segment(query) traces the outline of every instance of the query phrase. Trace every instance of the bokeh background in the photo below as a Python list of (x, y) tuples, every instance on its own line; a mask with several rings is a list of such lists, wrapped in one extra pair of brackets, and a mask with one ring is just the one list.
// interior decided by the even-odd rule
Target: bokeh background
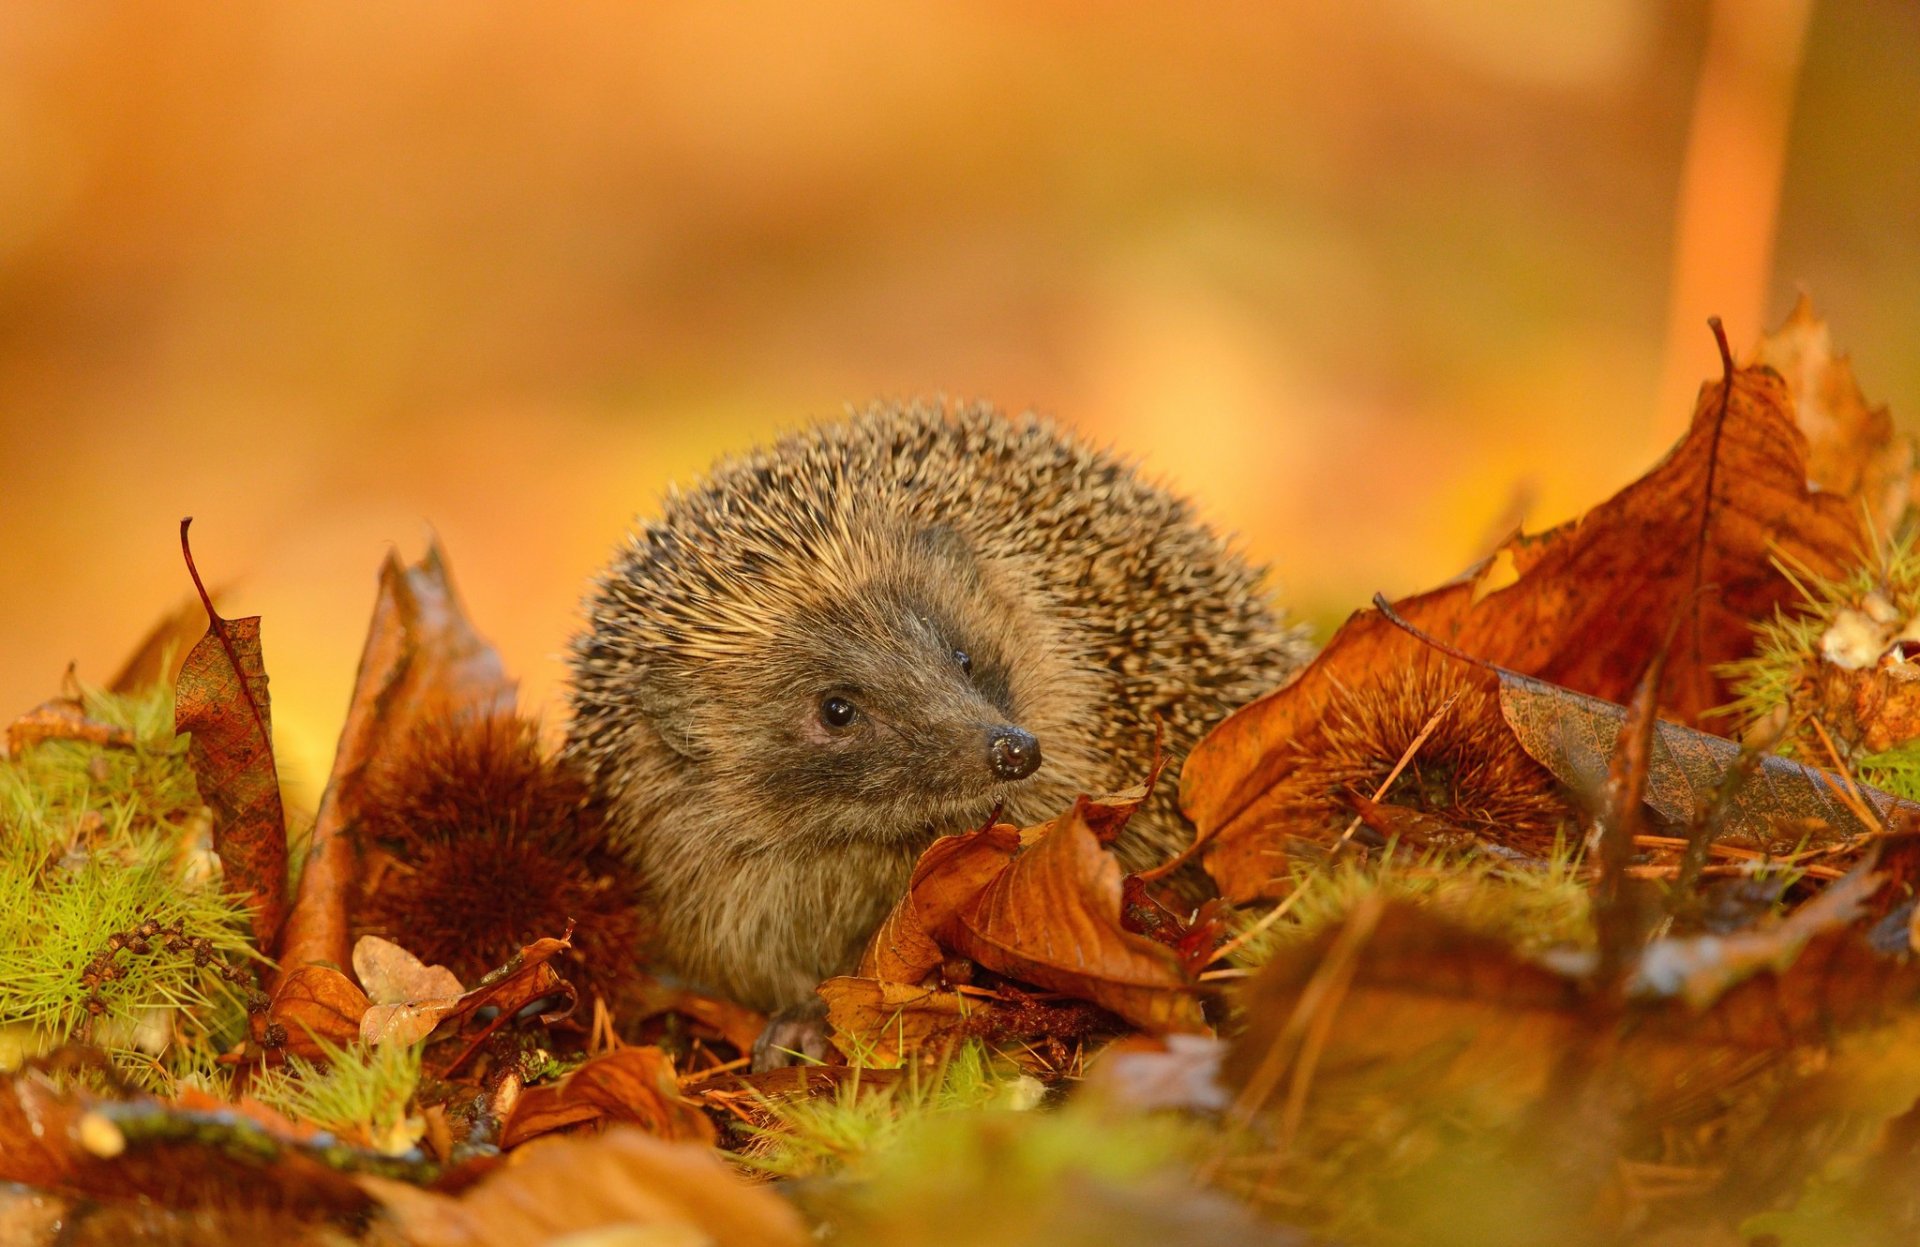
[(873, 396), (945, 393), (1044, 409), (1132, 452), (1273, 564), (1289, 601), (1325, 628), (1377, 589), (1402, 593), (1451, 577), (1522, 518), (1533, 528), (1575, 514), (1641, 472), (1685, 426), (1695, 385), (1715, 367), (1703, 317), (1717, 311), (1743, 346), (1810, 289), (1873, 398), (1920, 413), (1920, 7), (1902, 0), (1383, 0), (1121, 5), (1065, 1), (523, 4), (325, 0), (232, 4), (15, 2), (0, 7), (0, 713), (50, 695), (69, 661), (99, 680), (187, 589), (175, 527), (192, 513), (198, 559), (233, 614), (262, 613), (283, 762), (297, 794), (323, 780), (385, 550), (414, 557), (437, 529), (476, 619), (550, 718), (583, 583), (635, 514), (720, 452)]

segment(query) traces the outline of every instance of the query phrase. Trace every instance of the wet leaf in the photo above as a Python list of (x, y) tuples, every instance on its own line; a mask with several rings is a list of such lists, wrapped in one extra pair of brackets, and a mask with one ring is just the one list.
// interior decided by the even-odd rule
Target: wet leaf
[(429, 719), (448, 721), (461, 711), (510, 712), (515, 694), (496, 653), (469, 625), (436, 542), (416, 565), (404, 568), (391, 552), (382, 566), (374, 612), (330, 778), (317, 813), (312, 841), (280, 959), (285, 969), (311, 963), (345, 964), (348, 957), (348, 901), (360, 863), (355, 831), (361, 820), (366, 767)]
[(501, 1147), (513, 1148), (541, 1134), (591, 1124), (627, 1123), (665, 1140), (713, 1144), (716, 1132), (706, 1116), (682, 1098), (672, 1060), (656, 1046), (616, 1048), (591, 1059), (554, 1084), (527, 1088), (517, 1100), (502, 1130)]
[(251, 906), (250, 922), (257, 947), (272, 951), (286, 916), (287, 849), (285, 824), (273, 751), (267, 678), (261, 651), (259, 617), (225, 620), (216, 613), (194, 566), (187, 541), (188, 519), (181, 523), (182, 550), (209, 620), (207, 632), (188, 655), (176, 686), (175, 730), (192, 734), (189, 757), (203, 800), (214, 813), (213, 844), (222, 864), (226, 886)]

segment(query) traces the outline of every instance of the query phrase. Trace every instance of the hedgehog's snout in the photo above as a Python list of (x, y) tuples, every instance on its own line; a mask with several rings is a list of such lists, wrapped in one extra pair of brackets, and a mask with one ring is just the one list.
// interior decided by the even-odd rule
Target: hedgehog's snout
[(988, 736), (988, 759), (993, 770), (1000, 779), (1011, 781), (1023, 779), (1034, 773), (1041, 763), (1041, 750), (1039, 741), (1030, 733), (1018, 727), (1006, 725), (992, 729)]

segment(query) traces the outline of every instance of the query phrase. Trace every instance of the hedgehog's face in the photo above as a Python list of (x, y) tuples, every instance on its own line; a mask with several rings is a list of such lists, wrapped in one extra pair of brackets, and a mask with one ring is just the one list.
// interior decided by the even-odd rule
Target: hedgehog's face
[(726, 696), (710, 700), (702, 733), (717, 745), (707, 756), (728, 759), (723, 772), (708, 772), (703, 782), (730, 790), (712, 795), (751, 803), (770, 817), (761, 821), (791, 828), (796, 843), (915, 840), (977, 824), (1040, 768), (1044, 745), (1022, 722), (1022, 656), (1006, 604), (987, 601), (949, 570), (926, 578), (891, 577), (798, 612), (755, 654), (725, 673)]
[(761, 674), (772, 676), (779, 691), (757, 714), (765, 792), (787, 803), (797, 831), (830, 838), (903, 839), (977, 823), (1041, 766), (1043, 744), (1021, 724), (1014, 660), (1004, 636), (945, 603), (871, 590), (854, 604), (831, 604), (809, 613), (771, 647)]

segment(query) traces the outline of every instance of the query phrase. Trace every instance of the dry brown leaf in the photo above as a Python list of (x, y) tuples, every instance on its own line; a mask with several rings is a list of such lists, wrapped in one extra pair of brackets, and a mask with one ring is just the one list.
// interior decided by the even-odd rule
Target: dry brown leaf
[(15, 719), (6, 729), (7, 756), (17, 756), (32, 745), (49, 740), (71, 740), (109, 747), (131, 747), (134, 743), (131, 735), (126, 729), (87, 717), (83, 703), (76, 697), (60, 696), (42, 703)]
[(1823, 490), (1859, 500), (1871, 517), (1876, 533), (1890, 535), (1913, 497), (1915, 462), (1914, 442), (1899, 433), (1886, 406), (1870, 407), (1859, 389), (1848, 356), (1834, 353), (1829, 326), (1814, 312), (1811, 300), (1803, 292), (1784, 324), (1761, 340), (1752, 362), (1780, 372), (1793, 396), (1796, 423), (1809, 440), (1808, 479)]
[(499, 1146), (510, 1149), (542, 1134), (587, 1124), (628, 1123), (665, 1140), (707, 1144), (715, 1142), (715, 1130), (706, 1116), (682, 1098), (672, 1060), (657, 1047), (621, 1047), (592, 1058), (554, 1084), (527, 1088), (519, 1097), (503, 1127)]
[(342, 1048), (360, 1037), (362, 1020), (370, 1005), (365, 993), (340, 971), (321, 965), (307, 965), (282, 975), (276, 985), (264, 1020), (265, 1030), (254, 1035), (255, 1041), (310, 1060), (326, 1059), (326, 1047)]
[(868, 942), (856, 973), (860, 977), (904, 984), (917, 984), (939, 966), (945, 954), (929, 932), (948, 922), (1015, 858), (1021, 843), (1021, 833), (1009, 825), (993, 825), (970, 833), (940, 838), (924, 852), (915, 867), (909, 889)]
[(283, 944), (281, 963), (289, 971), (307, 963), (345, 964), (348, 956), (348, 899), (357, 874), (359, 848), (353, 836), (361, 817), (362, 777), (369, 762), (431, 718), (449, 721), (459, 712), (510, 712), (515, 693), (496, 654), (467, 621), (436, 542), (416, 565), (404, 568), (391, 552), (382, 566), (374, 611), (331, 774), (318, 811), (308, 857)]
[(888, 1065), (921, 1048), (937, 1048), (951, 1040), (969, 1033), (969, 1022), (977, 1003), (955, 991), (869, 977), (839, 976), (821, 984), (817, 991), (827, 1005), (832, 1041), (846, 1056), (860, 1064)]
[(506, 964), (485, 976), (444, 1015), (457, 1020), (484, 1006), (491, 1006), (508, 1015), (513, 1015), (535, 1001), (550, 1001), (541, 1014), (541, 1021), (548, 1023), (559, 1021), (571, 1012), (577, 1000), (575, 992), (549, 965), (553, 958), (572, 947), (570, 937), (538, 939), (526, 946)]
[(426, 1037), (458, 1003), (466, 990), (446, 966), (427, 966), (401, 946), (376, 936), (362, 936), (355, 944), (353, 956), (354, 971), (372, 1003), (360, 1020), (360, 1038), (370, 1046), (385, 1042), (412, 1044)]
[(704, 1147), (661, 1141), (638, 1130), (619, 1126), (597, 1137), (540, 1140), (517, 1151), (510, 1161), (457, 1198), (382, 1179), (364, 1177), (360, 1182), (381, 1204), (406, 1241), (416, 1247), (524, 1247), (586, 1232), (619, 1227), (676, 1227), (697, 1233), (718, 1247), (802, 1247), (810, 1240), (798, 1213), (766, 1187), (753, 1185), (731, 1172)]
[[(1728, 797), (1723, 808), (1723, 837), (1767, 848), (1780, 840), (1777, 828), (1791, 829), (1781, 849), (1789, 849), (1808, 823), (1825, 824), (1837, 839), (1869, 832), (1841, 794), (1856, 795), (1885, 822), (1903, 811), (1920, 815), (1920, 806), (1823, 770), (1770, 754), (1761, 760), (1752, 777)], [(1594, 791), (1600, 786), (1626, 711), (1619, 705), (1507, 672), (1501, 672), (1501, 710), (1523, 748), (1575, 791)], [(1672, 825), (1693, 825), (1717, 798), (1721, 780), (1741, 755), (1739, 747), (1726, 739), (1662, 720), (1655, 723), (1645, 795), (1645, 804)]]
[(929, 925), (937, 940), (997, 973), (1094, 1002), (1148, 1031), (1204, 1031), (1206, 1027), (1197, 997), (1177, 955), (1163, 945), (1121, 927), (1122, 871), (1116, 859), (1104, 848), (1089, 822), (1106, 823), (1102, 803), (1082, 797), (1048, 834), (1018, 856), (951, 917)]
[(259, 616), (226, 621), (216, 613), (191, 559), (187, 519), (181, 522), (182, 550), (209, 620), (206, 633), (187, 656), (176, 686), (175, 731), (192, 733), (188, 757), (203, 801), (213, 810), (213, 845), (221, 861), (227, 888), (248, 904), (255, 943), (262, 951), (272, 952), (286, 916), (287, 849), (285, 824), (273, 751), (268, 683), (261, 650)]
[[(1807, 488), (1807, 441), (1793, 423), (1786, 384), (1768, 368), (1742, 368), (1703, 388), (1690, 433), (1656, 468), (1581, 518), (1539, 536), (1517, 538), (1472, 576), (1394, 605), (1414, 625), (1489, 663), (1605, 699), (1620, 702), (1681, 617), (1658, 700), (1668, 715), (1687, 724), (1729, 699), (1714, 668), (1752, 651), (1751, 624), (1794, 600), (1794, 590), (1774, 564), (1781, 557), (1815, 575), (1834, 576), (1857, 558), (1862, 544), (1857, 498)], [(1315, 735), (1334, 689), (1363, 687), (1383, 674), (1454, 662), (1393, 627), (1378, 611), (1353, 615), (1318, 658), (1296, 680), (1229, 717), (1193, 751), (1182, 771), (1182, 804), (1208, 843), (1207, 867), (1225, 894), (1238, 900), (1274, 894), (1289, 828), (1279, 788)], [(1489, 590), (1482, 582), (1506, 567), (1513, 581)]]

